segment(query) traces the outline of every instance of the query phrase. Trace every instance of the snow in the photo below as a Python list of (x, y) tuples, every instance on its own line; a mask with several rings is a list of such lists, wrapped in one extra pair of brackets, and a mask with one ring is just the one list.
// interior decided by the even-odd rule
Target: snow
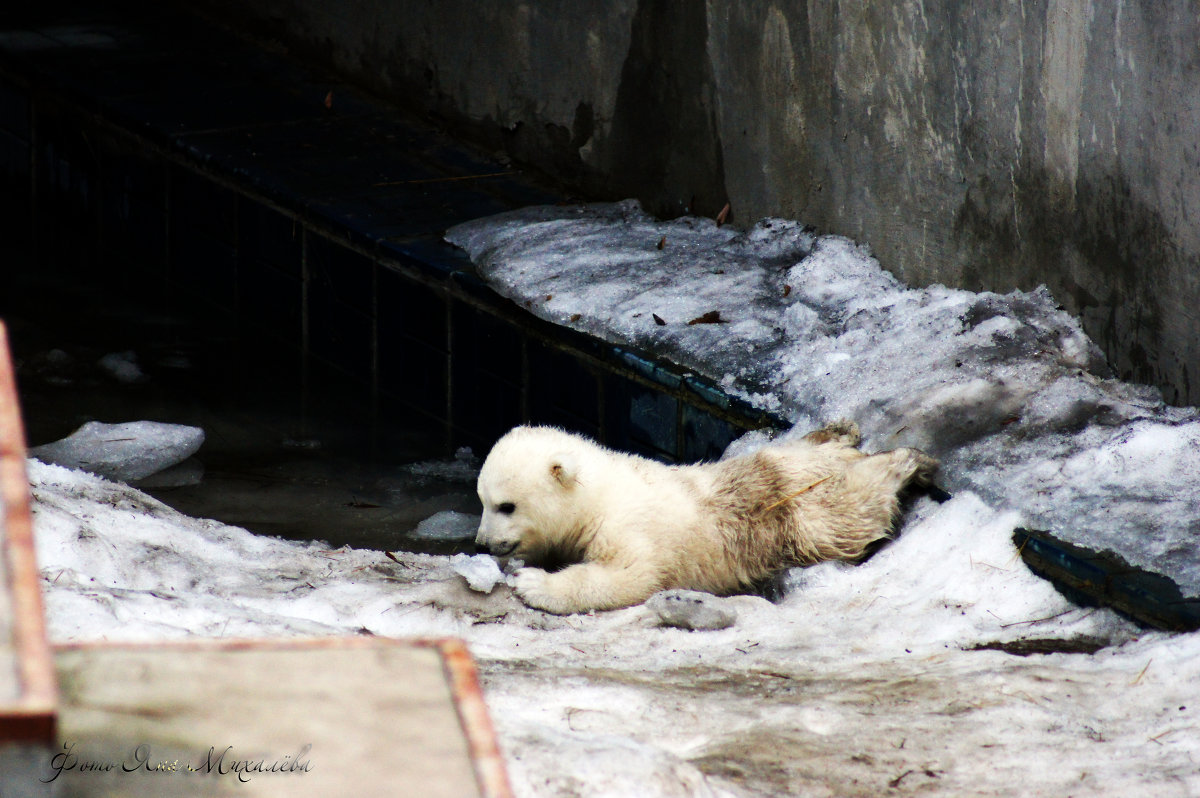
[[(51, 637), (56, 641), (358, 634), (465, 638), (476, 659), (518, 796), (873, 795), (889, 793), (1169, 796), (1200, 793), (1199, 634), (1146, 633), (1109, 611), (1077, 607), (1026, 568), (1010, 539), (1015, 526), (1039, 526), (1171, 575), (1192, 595), (1200, 579), (1194, 544), (1200, 512), (1200, 419), (1193, 409), (1166, 408), (1154, 392), (1106, 377), (1097, 349), (1044, 290), (998, 295), (902, 286), (855, 244), (773, 220), (744, 233), (694, 218), (657, 223), (630, 204), (532, 209), (455, 228), (449, 238), (466, 248), (495, 287), (546, 318), (668, 355), (798, 425), (794, 435), (841, 416), (859, 421), (870, 449), (919, 444), (942, 457), (948, 502), (916, 501), (896, 540), (860, 566), (830, 563), (788, 572), (779, 604), (755, 596), (707, 597), (708, 608), (734, 619), (727, 628), (698, 631), (667, 627), (651, 606), (578, 616), (551, 616), (520, 605), (491, 558), (379, 552), (279, 540), (180, 514), (126, 484), (29, 460), (37, 543)], [(432, 479), (471, 480), (475, 455), (464, 451), (452, 462), (419, 464), (411, 472)], [(1015, 656), (1000, 650), (1015, 643), (1088, 652)], [(762, 432), (742, 436), (725, 454), (748, 452), (769, 442)], [(440, 535), (466, 522), (441, 513), (426, 523)], [(716, 310), (722, 322), (688, 324)]]
[[(133, 641), (185, 638), (361, 634), (465, 638), (478, 661), (491, 711), (518, 796), (863, 795), (885, 793), (890, 782), (947, 795), (1041, 794), (1184, 795), (1200, 790), (1200, 748), (1194, 699), (1200, 674), (1200, 635), (1145, 634), (1109, 612), (1077, 608), (1025, 568), (1007, 540), (1016, 515), (998, 513), (967, 491), (940, 505), (922, 499), (897, 540), (861, 566), (827, 564), (792, 572), (790, 593), (779, 605), (751, 595), (706, 600), (737, 619), (729, 628), (700, 632), (665, 627), (648, 606), (584, 616), (552, 617), (518, 603), (491, 560), (495, 584), (488, 594), (469, 589), (460, 571), (488, 568), (478, 558), (376, 552), (272, 539), (208, 520), (185, 517), (132, 487), (29, 460), (39, 557), (51, 639)], [(1087, 640), (1104, 647), (1093, 655), (1049, 654), (1020, 657), (972, 647), (1026, 638)]]

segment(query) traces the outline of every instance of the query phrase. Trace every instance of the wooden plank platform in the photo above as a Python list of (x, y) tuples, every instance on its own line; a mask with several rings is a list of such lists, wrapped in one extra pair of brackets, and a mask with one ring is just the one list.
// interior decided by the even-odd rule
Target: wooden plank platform
[(457, 641), (400, 641), (370, 637), (289, 641), (208, 641), (147, 645), (83, 645), (58, 648), (56, 660), (62, 695), (59, 713), (60, 740), (43, 778), (54, 778), (67, 794), (85, 796), (329, 796), (509, 796), (503, 766), (466, 649)]

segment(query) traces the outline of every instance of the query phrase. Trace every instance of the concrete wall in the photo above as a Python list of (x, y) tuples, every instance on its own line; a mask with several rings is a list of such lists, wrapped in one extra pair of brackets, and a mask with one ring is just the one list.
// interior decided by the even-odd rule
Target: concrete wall
[(714, 214), (728, 199), (740, 223), (766, 215), (790, 216), (870, 244), (883, 265), (914, 284), (935, 282), (1001, 291), (1046, 283), (1066, 307), (1081, 316), (1121, 377), (1159, 384), (1170, 401), (1200, 403), (1200, 54), (1200, 16), (1186, 0), (1098, 3), (1087, 0), (1029, 0), (1025, 2), (749, 0), (361, 0), (250, 0), (225, 13), (253, 14), (255, 25), (346, 70), (597, 196), (639, 196), (656, 212)]

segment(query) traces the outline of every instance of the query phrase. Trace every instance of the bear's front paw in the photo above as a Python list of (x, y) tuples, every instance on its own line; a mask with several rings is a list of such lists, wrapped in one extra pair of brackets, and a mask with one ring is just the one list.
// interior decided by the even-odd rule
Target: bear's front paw
[(548, 583), (550, 576), (546, 571), (536, 568), (520, 568), (514, 575), (512, 581), (513, 590), (522, 601), (531, 607), (554, 613), (563, 613), (561, 598), (552, 591)]

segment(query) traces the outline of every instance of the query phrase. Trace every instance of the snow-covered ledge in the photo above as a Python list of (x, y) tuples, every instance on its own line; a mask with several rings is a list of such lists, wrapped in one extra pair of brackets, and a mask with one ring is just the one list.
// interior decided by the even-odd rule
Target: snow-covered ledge
[[(483, 278), (502, 294), (544, 319), (664, 356), (717, 382), (730, 393), (792, 421), (800, 434), (829, 421), (847, 417), (860, 423), (867, 448), (917, 446), (943, 460), (942, 481), (952, 493), (971, 491), (997, 513), (1016, 512), (1021, 525), (1042, 529), (1093, 551), (1113, 550), (1135, 566), (1171, 577), (1187, 596), (1200, 596), (1200, 558), (1195, 555), (1200, 509), (1200, 412), (1165, 405), (1155, 389), (1112, 380), (1099, 349), (1044, 288), (999, 295), (934, 286), (907, 288), (882, 268), (866, 248), (840, 236), (817, 236), (796, 221), (766, 219), (744, 232), (693, 216), (662, 222), (645, 214), (634, 200), (611, 204), (532, 207), (452, 227), (446, 239), (466, 250)], [(734, 447), (740, 452), (762, 442), (752, 436)]]

